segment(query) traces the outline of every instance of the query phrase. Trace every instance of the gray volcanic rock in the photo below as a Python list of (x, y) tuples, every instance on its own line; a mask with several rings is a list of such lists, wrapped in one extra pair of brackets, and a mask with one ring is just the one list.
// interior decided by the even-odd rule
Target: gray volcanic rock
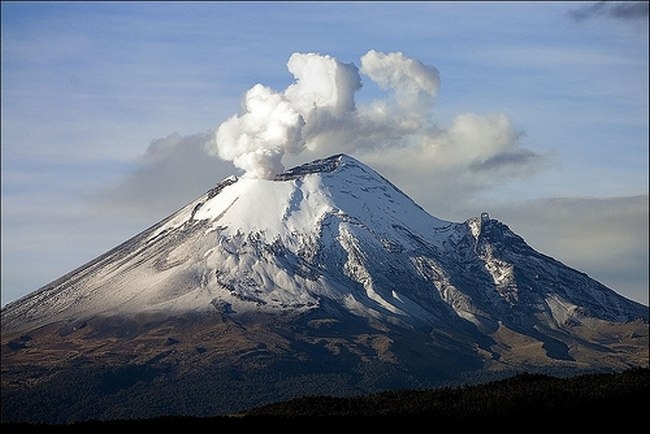
[(2, 309), (2, 421), (64, 422), (89, 419), (136, 418), (165, 415), (220, 415), (271, 402), (309, 394), (348, 395), (393, 388), (424, 387), (523, 370), (574, 372), (585, 370), (615, 370), (648, 365), (648, 307), (625, 298), (578, 271), (534, 250), (502, 223), (485, 214), (457, 224), (432, 217), (380, 174), (345, 154), (298, 166), (269, 180), (230, 177), (171, 216), (78, 269)]

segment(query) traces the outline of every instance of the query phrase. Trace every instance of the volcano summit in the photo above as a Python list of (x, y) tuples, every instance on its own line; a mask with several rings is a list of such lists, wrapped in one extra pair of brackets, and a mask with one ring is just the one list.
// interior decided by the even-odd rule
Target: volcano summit
[(485, 214), (457, 224), (431, 216), (385, 178), (348, 155), (337, 155), (293, 168), (271, 179), (229, 178), (166, 219), (78, 269), (2, 309), (2, 419), (8, 421), (57, 422), (92, 419), (138, 418), (165, 415), (222, 415), (253, 406), (310, 394), (348, 395), (393, 388), (428, 387), (473, 376), (538, 369), (563, 371), (615, 370), (648, 365), (648, 307), (625, 298), (578, 271), (534, 250), (502, 223)]

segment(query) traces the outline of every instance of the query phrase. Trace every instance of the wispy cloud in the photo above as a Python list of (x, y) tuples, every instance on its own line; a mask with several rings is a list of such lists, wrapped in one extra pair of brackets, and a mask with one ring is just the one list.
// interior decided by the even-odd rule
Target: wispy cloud
[(235, 168), (231, 163), (206, 155), (203, 145), (209, 138), (209, 132), (184, 135), (173, 133), (166, 137), (152, 140), (145, 152), (135, 163), (135, 168), (117, 183), (89, 198), (90, 205), (111, 214), (123, 217), (135, 213), (150, 219), (159, 218), (178, 209), (204, 192), (219, 181), (235, 172)]
[(649, 5), (648, 1), (627, 2), (610, 2), (603, 1), (595, 3), (581, 6), (568, 12), (575, 21), (582, 21), (598, 17), (629, 21), (644, 20), (648, 20), (649, 9)]

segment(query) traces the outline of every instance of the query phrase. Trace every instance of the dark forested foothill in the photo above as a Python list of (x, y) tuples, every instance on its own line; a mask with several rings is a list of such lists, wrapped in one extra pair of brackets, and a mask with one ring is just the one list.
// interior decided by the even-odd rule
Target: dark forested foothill
[(142, 420), (92, 421), (61, 425), (2, 424), (2, 433), (17, 432), (33, 433), (50, 432), (92, 432), (103, 429), (135, 430), (161, 428), (169, 429), (180, 428), (239, 429), (258, 428), (307, 429), (319, 432), (361, 423), (366, 428), (380, 429), (397, 425), (403, 427), (426, 423), (431, 429), (452, 428), (494, 428), (504, 432), (513, 432), (532, 427), (551, 429), (589, 429), (595, 432), (620, 431), (644, 424), (650, 381), (650, 368), (637, 368), (618, 373), (601, 373), (562, 378), (539, 374), (520, 374), (504, 379), (483, 384), (420, 390), (399, 390), (346, 398), (310, 396), (256, 408), (236, 415), (210, 418), (168, 417)]
[(575, 419), (584, 424), (593, 424), (597, 419), (599, 424), (620, 424), (625, 419), (640, 418), (647, 403), (650, 378), (648, 369), (635, 369), (616, 374), (594, 374), (563, 378), (539, 374), (520, 374), (506, 379), (479, 385), (441, 388), (429, 390), (400, 390), (349, 398), (308, 397), (249, 410), (248, 415), (270, 415), (286, 417), (311, 417), (336, 416), (406, 418), (419, 417), (449, 423), (477, 422), (482, 421), (528, 422), (535, 420), (548, 424), (549, 418), (564, 417), (565, 423)]

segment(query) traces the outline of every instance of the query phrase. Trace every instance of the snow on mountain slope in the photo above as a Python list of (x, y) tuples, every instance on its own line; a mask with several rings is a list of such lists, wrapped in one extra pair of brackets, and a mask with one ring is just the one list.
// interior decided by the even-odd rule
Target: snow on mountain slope
[(501, 322), (530, 331), (541, 325), (551, 328), (592, 315), (605, 321), (625, 321), (647, 317), (647, 309), (622, 297), (584, 275), (534, 251), (504, 225), (484, 215), (460, 224), (444, 221), (431, 216), (382, 176), (348, 155), (337, 155), (292, 169), (270, 180), (231, 177), (165, 220), (81, 268), (3, 309), (3, 327), (19, 327), (95, 315), (134, 314), (141, 312), (197, 312), (218, 310), (234, 316), (252, 312), (299, 315), (319, 307), (324, 301), (332, 302), (359, 316), (387, 322), (444, 327), (461, 319), (485, 330), (494, 330)]

